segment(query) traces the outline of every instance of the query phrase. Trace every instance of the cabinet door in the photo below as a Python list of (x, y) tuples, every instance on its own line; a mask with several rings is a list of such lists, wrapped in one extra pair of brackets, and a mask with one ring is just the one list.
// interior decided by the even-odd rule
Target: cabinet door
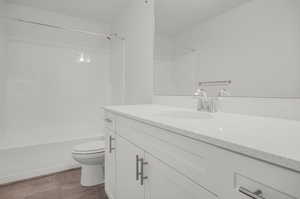
[(115, 153), (116, 155), (115, 148), (115, 139), (116, 137), (114, 132), (106, 128), (105, 130), (106, 135), (104, 136), (106, 137), (105, 142), (105, 191), (107, 195), (110, 199), (116, 199), (115, 194), (115, 189), (116, 185), (115, 180), (115, 170), (116, 160)]
[(123, 138), (117, 135), (116, 146), (116, 182), (117, 186), (116, 193), (117, 199), (144, 199), (144, 187), (140, 185), (140, 181), (137, 180), (137, 172), (140, 167), (139, 163), (136, 159), (137, 154), (139, 158), (143, 158), (144, 152), (140, 149)]
[(179, 173), (174, 169), (146, 152), (145, 156), (145, 160), (149, 163), (144, 166), (145, 174), (147, 178), (145, 182), (146, 189), (145, 192), (146, 199), (181, 199), (185, 198), (192, 199), (214, 199), (218, 198), (217, 195), (211, 192), (197, 184), (196, 184), (189, 179), (183, 175)]

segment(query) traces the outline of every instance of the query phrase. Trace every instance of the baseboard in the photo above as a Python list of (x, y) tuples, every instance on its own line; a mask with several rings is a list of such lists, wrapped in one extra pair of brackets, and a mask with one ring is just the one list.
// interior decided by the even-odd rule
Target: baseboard
[(15, 173), (17, 174), (5, 176), (0, 178), (0, 185), (4, 185), (20, 181), (31, 179), (37, 177), (45, 176), (51, 174), (53, 174), (59, 172), (77, 168), (81, 168), (79, 164), (75, 164), (71, 165), (58, 165), (51, 167), (34, 170), (29, 171), (25, 172)]

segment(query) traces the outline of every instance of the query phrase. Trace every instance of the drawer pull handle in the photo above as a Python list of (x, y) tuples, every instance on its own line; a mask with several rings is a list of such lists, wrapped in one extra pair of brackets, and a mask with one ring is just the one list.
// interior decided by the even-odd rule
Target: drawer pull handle
[(113, 121), (111, 119), (107, 118), (104, 120), (108, 123), (112, 123)]
[(139, 179), (140, 172), (139, 171), (139, 161), (141, 160), (137, 154), (136, 157), (136, 181), (140, 180)]
[(112, 141), (116, 139), (112, 138), (112, 136), (109, 136), (109, 153), (112, 153), (112, 150), (116, 149), (112, 147)]
[(239, 190), (239, 192), (253, 199), (266, 199), (262, 196), (263, 194), (261, 190), (254, 191), (256, 192), (251, 192), (251, 191), (243, 187), (240, 187)]
[(145, 162), (143, 158), (140, 159), (141, 163), (141, 168), (140, 177), (141, 175), (140, 183), (143, 187), (144, 183), (144, 180), (149, 178), (146, 176), (144, 176), (144, 165), (147, 165), (148, 163), (149, 162)]

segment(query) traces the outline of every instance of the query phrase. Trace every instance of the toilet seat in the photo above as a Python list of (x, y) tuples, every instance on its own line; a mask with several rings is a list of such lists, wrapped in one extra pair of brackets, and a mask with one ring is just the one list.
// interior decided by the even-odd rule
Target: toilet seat
[(73, 154), (89, 154), (100, 153), (104, 153), (105, 149), (104, 148), (104, 141), (91, 141), (93, 142), (89, 142), (81, 144), (78, 145), (73, 148)]

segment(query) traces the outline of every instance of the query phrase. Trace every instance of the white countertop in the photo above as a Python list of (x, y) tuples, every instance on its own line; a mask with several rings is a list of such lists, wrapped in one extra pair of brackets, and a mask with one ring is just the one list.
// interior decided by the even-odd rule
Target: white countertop
[[(112, 112), (162, 128), (196, 139), (236, 152), (240, 153), (284, 167), (295, 171), (300, 172), (300, 122), (296, 121), (265, 117), (260, 117), (226, 113), (219, 112), (215, 113), (209, 113), (210, 118), (202, 118), (192, 117), (194, 114), (201, 113), (191, 109), (178, 108), (166, 106), (148, 104), (150, 105), (138, 105), (116, 106), (105, 107), (104, 109)], [(185, 113), (192, 112), (190, 117), (176, 116), (177, 111)], [(171, 115), (168, 113), (176, 113)]]

